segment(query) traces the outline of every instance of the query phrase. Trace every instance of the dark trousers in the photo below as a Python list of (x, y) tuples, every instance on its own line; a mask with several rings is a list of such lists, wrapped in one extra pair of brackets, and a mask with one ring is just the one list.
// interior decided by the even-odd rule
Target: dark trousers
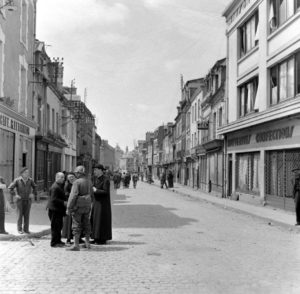
[(161, 188), (163, 188), (164, 184), (167, 189), (168, 187), (166, 181), (166, 180), (162, 181), (161, 182)]
[(294, 198), (295, 203), (296, 219), (297, 224), (300, 224), (300, 191), (297, 191), (295, 194), (295, 200)]
[[(23, 199), (19, 200), (18, 200), (16, 204), (17, 220), (17, 227), (18, 231), (22, 231), (22, 224), (23, 226), (23, 230), (26, 232), (30, 231), (29, 230), (29, 221), (31, 205), (31, 201), (30, 199), (26, 200), (21, 200)], [(24, 218), (24, 223), (23, 221)]]
[(49, 209), (48, 214), (51, 224), (51, 241), (50, 245), (53, 246), (60, 243), (61, 241), (61, 233), (63, 225), (63, 214)]
[(0, 190), (0, 233), (6, 232), (5, 231), (5, 204), (3, 192), (2, 194)]

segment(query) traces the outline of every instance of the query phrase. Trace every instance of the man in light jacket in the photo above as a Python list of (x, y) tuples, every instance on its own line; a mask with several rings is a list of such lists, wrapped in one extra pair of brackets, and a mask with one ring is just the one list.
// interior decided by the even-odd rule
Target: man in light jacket
[(82, 231), (85, 237), (85, 247), (89, 249), (90, 247), (90, 240), (91, 227), (89, 217), (90, 213), (93, 194), (92, 182), (85, 177), (85, 170), (84, 166), (77, 166), (74, 172), (77, 179), (73, 183), (67, 205), (67, 214), (72, 216), (72, 227), (74, 238), (74, 244), (71, 248), (67, 248), (67, 250), (74, 251), (80, 251), (79, 242)]

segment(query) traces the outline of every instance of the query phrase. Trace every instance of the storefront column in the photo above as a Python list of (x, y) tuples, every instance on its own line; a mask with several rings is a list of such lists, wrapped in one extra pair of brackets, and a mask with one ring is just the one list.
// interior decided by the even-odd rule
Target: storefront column
[(232, 198), (235, 200), (237, 200), (236, 187), (236, 153), (232, 153)]
[(260, 200), (261, 204), (265, 205), (265, 169), (265, 150), (261, 150), (260, 153), (259, 170), (259, 178)]

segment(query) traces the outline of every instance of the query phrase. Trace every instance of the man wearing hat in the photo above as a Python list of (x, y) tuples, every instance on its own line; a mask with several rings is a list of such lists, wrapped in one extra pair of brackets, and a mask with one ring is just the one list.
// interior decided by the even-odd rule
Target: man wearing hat
[[(17, 217), (17, 229), (20, 235), (21, 234), (25, 233), (29, 234), (29, 220), (31, 205), (32, 202), (37, 195), (36, 185), (33, 180), (29, 176), (29, 170), (27, 167), (23, 167), (20, 172), (20, 177), (16, 178), (8, 187), (11, 195), (11, 199), (10, 203), (14, 207), (16, 203)], [(22, 222), (24, 218), (24, 223)]]
[(90, 245), (89, 239), (91, 230), (89, 217), (90, 213), (93, 194), (93, 189), (92, 184), (85, 176), (85, 170), (84, 166), (77, 166), (74, 172), (77, 179), (73, 183), (67, 204), (67, 209), (66, 213), (72, 216), (72, 227), (74, 238), (74, 246), (66, 250), (73, 251), (80, 251), (79, 242), (81, 234), (82, 232), (85, 237), (85, 247), (89, 249)]
[(111, 213), (110, 190), (110, 179), (104, 173), (105, 169), (102, 164), (97, 164), (94, 168), (94, 185), (93, 189), (94, 193), (94, 199), (91, 216), (92, 233), (91, 235), (94, 240), (92, 243), (98, 245), (102, 244), (106, 244), (107, 240), (112, 240), (112, 217)]

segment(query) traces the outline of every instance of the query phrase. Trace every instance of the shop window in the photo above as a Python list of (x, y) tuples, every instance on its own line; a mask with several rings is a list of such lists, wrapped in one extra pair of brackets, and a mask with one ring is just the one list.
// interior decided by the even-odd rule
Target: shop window
[(289, 98), (293, 98), (295, 95), (300, 93), (300, 53), (299, 53), (276, 65), (270, 69), (270, 104), (273, 105), (278, 103)]
[(260, 193), (259, 192), (259, 166), (260, 154), (258, 153), (249, 153), (245, 154), (237, 154), (237, 161), (236, 169), (237, 167), (236, 177), (237, 189), (238, 191), (247, 192), (245, 193), (250, 192), (256, 194)]
[(242, 57), (253, 48), (258, 45), (259, 37), (258, 32), (259, 28), (258, 23), (258, 11), (257, 11), (239, 28), (240, 38), (240, 57)]
[(255, 105), (257, 93), (258, 85), (258, 77), (255, 77), (241, 86), (239, 88), (239, 113), (240, 117), (242, 117), (250, 113), (255, 111)]
[(298, 0), (295, 1), (291, 0), (270, 0), (269, 3), (269, 23), (270, 31), (271, 33), (275, 31), (293, 15), (299, 10), (300, 6), (300, 1)]

